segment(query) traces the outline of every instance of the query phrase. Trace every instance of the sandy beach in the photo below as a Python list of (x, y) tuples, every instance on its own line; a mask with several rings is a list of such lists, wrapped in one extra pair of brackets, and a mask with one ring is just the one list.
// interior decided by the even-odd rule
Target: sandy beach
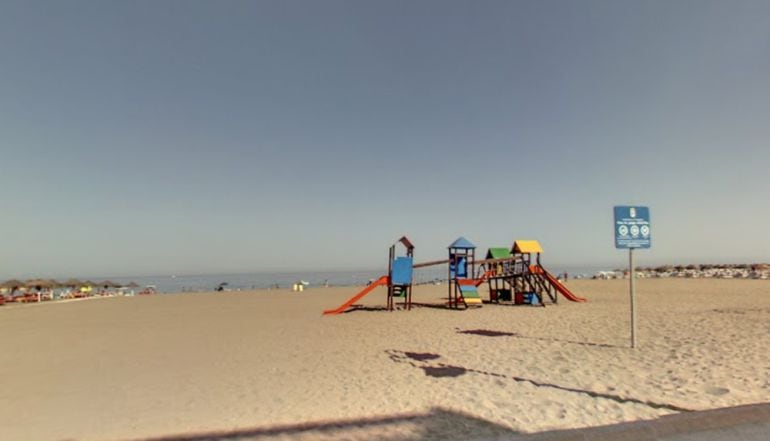
[[(589, 299), (585, 305), (565, 301), (546, 307), (486, 305), (477, 309), (458, 311), (422, 306), (409, 311), (384, 312), (385, 291), (381, 288), (361, 301), (368, 308), (337, 316), (322, 317), (321, 311), (337, 306), (361, 288), (310, 289), (301, 293), (273, 290), (112, 298), (56, 304), (7, 305), (0, 308), (0, 332), (4, 337), (0, 360), (0, 439), (19, 440), (92, 440), (175, 439), (222, 431), (241, 431), (244, 439), (470, 439), (583, 427), (654, 418), (669, 414), (770, 401), (770, 283), (758, 280), (699, 280), (659, 279), (638, 282), (639, 349), (630, 350), (627, 280), (567, 282), (572, 291)], [(441, 304), (447, 286), (417, 286), (414, 291), (416, 303)]]

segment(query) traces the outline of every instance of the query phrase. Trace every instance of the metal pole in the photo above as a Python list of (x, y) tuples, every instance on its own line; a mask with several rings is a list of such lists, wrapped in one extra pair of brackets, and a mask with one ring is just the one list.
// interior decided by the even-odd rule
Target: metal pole
[(630, 295), (631, 326), (631, 348), (636, 348), (637, 344), (636, 315), (635, 286), (635, 275), (633, 253), (633, 248), (629, 248), (629, 263)]

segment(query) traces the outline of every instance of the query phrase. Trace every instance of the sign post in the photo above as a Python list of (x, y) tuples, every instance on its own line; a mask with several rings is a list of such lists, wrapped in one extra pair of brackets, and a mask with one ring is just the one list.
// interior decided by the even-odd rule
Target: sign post
[(649, 208), (644, 206), (614, 206), (614, 224), (615, 246), (618, 249), (629, 249), (629, 255), (630, 302), (631, 322), (631, 348), (636, 348), (637, 344), (636, 313), (635, 288), (635, 271), (633, 251), (637, 248), (646, 249), (650, 248), (651, 244), (651, 237)]
[(636, 314), (635, 287), (635, 275), (633, 253), (634, 249), (629, 247), (629, 277), (630, 301), (631, 323), (631, 348), (635, 348), (637, 345), (637, 337)]

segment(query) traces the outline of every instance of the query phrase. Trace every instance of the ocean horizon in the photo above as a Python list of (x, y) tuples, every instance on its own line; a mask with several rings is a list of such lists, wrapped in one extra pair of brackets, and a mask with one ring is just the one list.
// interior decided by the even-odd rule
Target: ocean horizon
[[(139, 285), (138, 290), (151, 286), (161, 293), (205, 292), (214, 290), (221, 285), (227, 290), (235, 291), (256, 289), (287, 288), (298, 282), (307, 282), (307, 288), (330, 286), (357, 286), (364, 285), (386, 273), (386, 268), (376, 270), (355, 270), (351, 271), (337, 270), (322, 271), (318, 270), (307, 271), (238, 273), (232, 274), (172, 275), (154, 275), (130, 277), (84, 277), (79, 279), (98, 281), (108, 280), (123, 284), (135, 283)], [(445, 265), (416, 270), (414, 274), (414, 284), (420, 284), (438, 282), (445, 282), (447, 277)], [(608, 270), (609, 266), (555, 266), (546, 267), (555, 274), (567, 273), (572, 277), (589, 277), (599, 271)]]

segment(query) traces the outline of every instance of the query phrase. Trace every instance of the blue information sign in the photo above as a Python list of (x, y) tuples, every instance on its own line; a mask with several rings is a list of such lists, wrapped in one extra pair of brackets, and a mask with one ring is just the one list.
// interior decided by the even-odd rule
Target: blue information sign
[(649, 208), (642, 206), (614, 206), (614, 225), (615, 247), (619, 249), (640, 248), (650, 248), (651, 244), (651, 237)]

